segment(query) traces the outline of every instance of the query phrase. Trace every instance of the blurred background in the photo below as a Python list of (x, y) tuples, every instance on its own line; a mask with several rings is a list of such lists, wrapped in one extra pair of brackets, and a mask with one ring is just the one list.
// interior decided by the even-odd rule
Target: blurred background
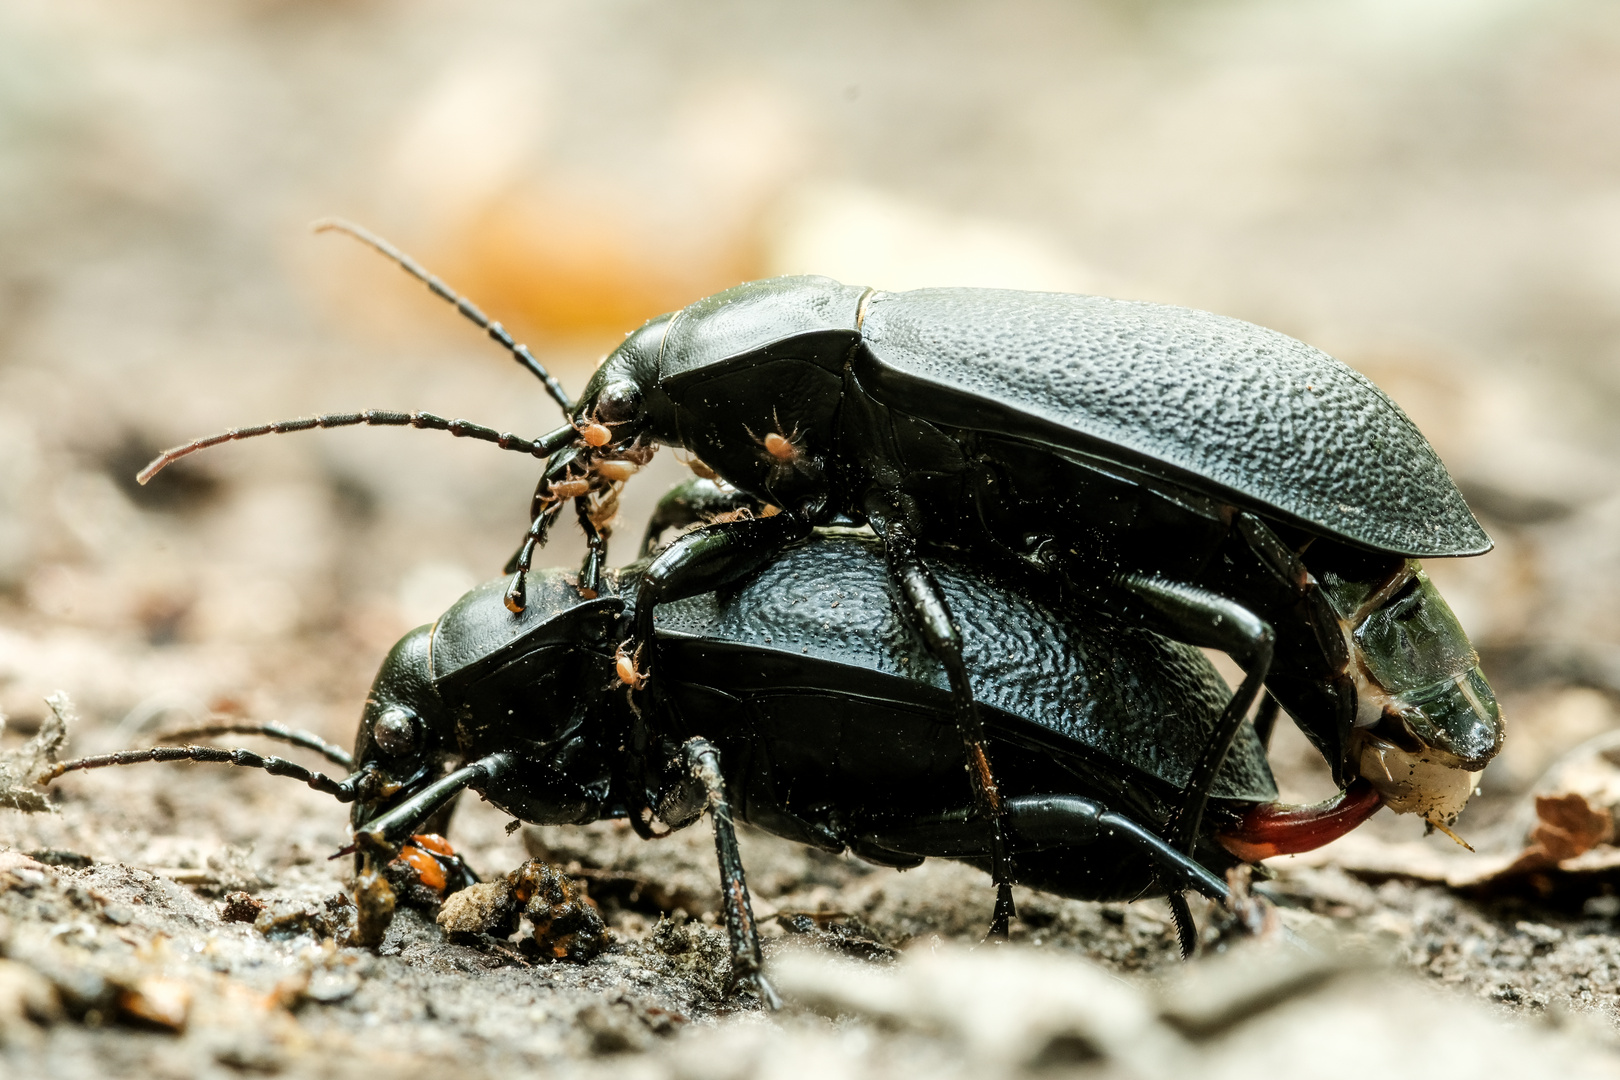
[[(868, 3), (360, 0), (0, 0), (0, 702), (15, 738), (38, 724), (44, 693), (65, 688), (106, 741), (219, 710), (310, 726), (346, 743), (371, 676), (390, 643), (501, 567), (523, 531), (536, 463), (438, 433), (357, 429), (263, 439), (209, 451), (138, 489), (132, 475), (157, 450), (221, 428), (364, 407), (429, 410), (531, 435), (556, 426), (556, 407), (502, 352), (396, 268), (344, 237), (310, 233), (312, 219), (345, 215), (392, 238), (514, 330), (576, 392), (598, 358), (644, 319), (746, 278), (811, 271), (888, 289), (962, 283), (1084, 291), (1203, 307), (1277, 328), (1330, 351), (1376, 379), (1428, 433), (1499, 545), (1488, 557), (1429, 567), (1480, 646), (1508, 707), (1512, 735), (1485, 793), (1521, 790), (1563, 749), (1614, 726), (1620, 677), (1620, 8), (1595, 0), (1036, 0)], [(684, 470), (667, 453), (631, 487), (615, 553), (628, 560), (652, 499)], [(579, 548), (563, 528), (546, 558), (572, 564)]]

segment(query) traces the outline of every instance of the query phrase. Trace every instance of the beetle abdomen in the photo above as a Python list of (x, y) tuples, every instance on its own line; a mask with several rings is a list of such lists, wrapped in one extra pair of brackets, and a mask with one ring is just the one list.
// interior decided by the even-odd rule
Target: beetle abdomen
[(1418, 558), (1478, 554), (1492, 546), (1433, 449), (1404, 413), (1366, 378), (1325, 353), (1286, 335), (1231, 318), (1180, 307), (1086, 296), (943, 287), (870, 297), (861, 330), (868, 350), (855, 369), (865, 390), (884, 403), (943, 426), (989, 431), (1120, 461), (1367, 547)]

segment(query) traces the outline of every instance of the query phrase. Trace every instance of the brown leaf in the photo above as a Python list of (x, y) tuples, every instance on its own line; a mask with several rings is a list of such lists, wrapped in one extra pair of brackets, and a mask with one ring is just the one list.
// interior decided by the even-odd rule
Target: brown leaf
[(1576, 791), (1564, 795), (1536, 797), (1537, 822), (1530, 834), (1531, 843), (1542, 850), (1550, 861), (1555, 863), (1578, 856), (1613, 837), (1613, 820), (1609, 813), (1591, 806), (1583, 795)]

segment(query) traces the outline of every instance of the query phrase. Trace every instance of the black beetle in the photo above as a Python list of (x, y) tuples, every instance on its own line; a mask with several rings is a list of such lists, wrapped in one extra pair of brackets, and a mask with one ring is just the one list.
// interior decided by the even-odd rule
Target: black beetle
[[(599, 448), (584, 439), (553, 456), (537, 493), (529, 539), (514, 564), (520, 572), (555, 511), (551, 485), (590, 477), (593, 458), (655, 441), (685, 448), (746, 496), (783, 511), (726, 522), (681, 536), (649, 568), (630, 650), (649, 640), (654, 603), (711, 588), (758, 564), (815, 524), (839, 515), (869, 522), (884, 539), (898, 595), (954, 678), (960, 730), (980, 783), (980, 809), (993, 817), (997, 800), (948, 603), (924, 561), (946, 547), (1029, 561), (1055, 574), (1071, 597), (1232, 656), (1247, 672), (1207, 750), (1206, 778), (1264, 683), (1324, 753), (1341, 785), (1360, 774), (1380, 787), (1392, 807), (1447, 827), (1502, 741), (1499, 709), (1464, 633), (1415, 558), (1479, 554), (1491, 546), (1433, 451), (1402, 412), (1367, 380), (1317, 349), (1248, 323), (1187, 309), (1082, 296), (941, 288), (893, 295), (805, 276), (744, 284), (647, 323), (603, 362), (575, 408), (575, 425), (612, 432)], [(1176, 840), (1184, 846), (1198, 829), (1196, 793), (1190, 793)]]
[[(1182, 640), (1228, 652), (1247, 672), (1207, 750), (1206, 779), (1264, 685), (1323, 752), (1341, 785), (1360, 774), (1379, 786), (1391, 806), (1443, 828), (1455, 818), (1502, 739), (1499, 709), (1463, 631), (1415, 559), (1484, 553), (1491, 545), (1432, 449), (1402, 412), (1366, 379), (1315, 348), (1252, 324), (1189, 309), (1092, 297), (977, 289), (932, 289), (890, 294), (810, 276), (743, 284), (645, 324), (604, 361), (573, 410), (573, 424), (532, 443), (500, 435), (501, 445), (551, 456), (533, 502), (531, 530), (513, 563), (507, 606), (522, 610), (524, 573), (563, 501), (573, 499), (592, 546), (581, 589), (598, 590), (605, 523), (617, 488), (658, 442), (686, 448), (740, 493), (782, 512), (748, 515), (683, 535), (648, 568), (625, 676), (640, 683), (656, 605), (736, 580), (817, 525), (841, 519), (869, 522), (883, 539), (898, 599), (949, 673), (957, 698), (957, 722), (985, 816), (995, 818), (997, 795), (950, 606), (928, 567), (936, 552), (958, 548), (986, 558), (1019, 558), (1050, 573), (1077, 605), (1113, 611)], [(363, 231), (343, 226), (392, 256), (535, 367), (502, 330), (403, 255)], [(348, 414), (340, 422), (415, 423), (407, 414)], [(1178, 828), (1183, 846), (1199, 829), (1191, 793)], [(173, 450), (156, 464), (224, 436)]]
[[(338, 781), (247, 752), (198, 747), (162, 747), (59, 764), (50, 776), (82, 767), (189, 758), (268, 767), (351, 802), (358, 850), (383, 862), (466, 787), (523, 821), (562, 825), (625, 817), (646, 837), (654, 817), (677, 829), (712, 811), (736, 973), (769, 999), (732, 824), (733, 816), (791, 840), (898, 868), (945, 856), (991, 870), (993, 827), (974, 811), (972, 786), (962, 770), (949, 679), (919, 636), (896, 616), (880, 546), (870, 535), (832, 529), (794, 547), (733, 588), (662, 606), (657, 631), (668, 669), (636, 709), (614, 675), (616, 646), (633, 611), (640, 568), (620, 573), (618, 594), (583, 600), (573, 574), (532, 571), (527, 609), (515, 620), (503, 606), (504, 579), (470, 591), (436, 622), (408, 633), (389, 653), (367, 699), (348, 778)], [(1099, 613), (1055, 607), (1039, 595), (1045, 583), (1016, 581), (942, 560), (937, 576), (956, 613), (1001, 787), (1007, 848), (1016, 882), (1084, 899), (1130, 899), (1191, 888), (1217, 899), (1229, 892), (1219, 873), (1248, 859), (1313, 846), (1348, 829), (1380, 805), (1369, 789), (1316, 811), (1279, 808), (1264, 748), (1245, 724), (1209, 789), (1215, 800), (1190, 856), (1163, 839), (1230, 694), (1199, 650)], [(364, 893), (385, 886), (363, 870), (361, 912), (392, 910)], [(1191, 927), (1178, 905), (1178, 928), (1188, 949)]]

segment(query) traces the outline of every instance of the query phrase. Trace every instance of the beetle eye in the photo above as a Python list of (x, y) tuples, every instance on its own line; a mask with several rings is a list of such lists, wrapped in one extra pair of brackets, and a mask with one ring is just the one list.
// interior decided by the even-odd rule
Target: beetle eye
[(392, 707), (386, 710), (374, 721), (372, 729), (373, 739), (382, 751), (393, 757), (410, 753), (418, 747), (421, 733), (420, 724), (415, 715), (403, 709)]
[(606, 423), (619, 423), (633, 419), (638, 411), (641, 396), (638, 386), (629, 382), (620, 381), (607, 384), (597, 396), (595, 411), (598, 419)]

